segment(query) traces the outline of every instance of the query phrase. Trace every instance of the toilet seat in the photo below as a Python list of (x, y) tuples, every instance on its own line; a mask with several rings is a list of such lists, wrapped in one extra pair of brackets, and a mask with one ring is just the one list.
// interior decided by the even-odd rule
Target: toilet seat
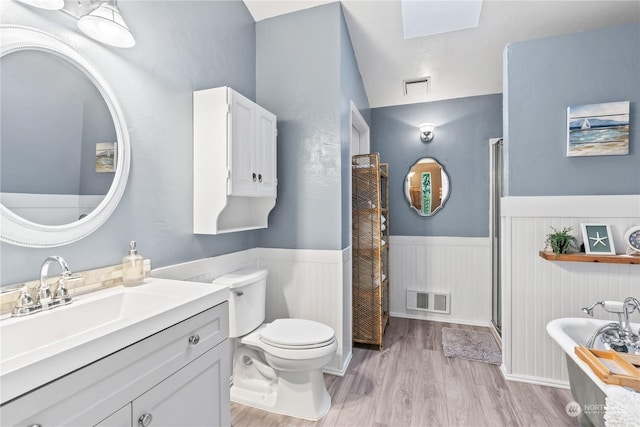
[(260, 333), (260, 338), (262, 342), (270, 346), (285, 349), (296, 350), (320, 348), (331, 344), (335, 337), (333, 329), (321, 323), (304, 319), (278, 319), (265, 326)]
[[(337, 343), (333, 330), (327, 326), (311, 321), (300, 319), (278, 319), (271, 323), (262, 325), (250, 333), (240, 338), (240, 343), (262, 349), (264, 352), (280, 358), (301, 361), (319, 358), (336, 351)], [(308, 337), (301, 335), (305, 327), (311, 327), (311, 332)], [(290, 340), (283, 335), (290, 325), (292, 334)], [(328, 332), (322, 328), (315, 328), (310, 323), (328, 328)], [(266, 332), (266, 339), (264, 332), (271, 328), (271, 332)], [(276, 322), (274, 329), (269, 327)]]

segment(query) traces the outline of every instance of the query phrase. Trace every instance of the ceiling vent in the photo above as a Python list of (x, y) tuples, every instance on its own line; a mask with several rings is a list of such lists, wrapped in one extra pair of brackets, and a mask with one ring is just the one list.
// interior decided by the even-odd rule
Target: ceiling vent
[(407, 79), (403, 81), (404, 96), (427, 95), (430, 91), (431, 77), (427, 76), (428, 77), (423, 77), (411, 79)]

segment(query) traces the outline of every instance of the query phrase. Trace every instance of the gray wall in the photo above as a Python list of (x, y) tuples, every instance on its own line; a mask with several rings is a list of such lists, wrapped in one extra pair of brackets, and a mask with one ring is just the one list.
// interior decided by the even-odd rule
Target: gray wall
[[(638, 194), (640, 189), (640, 108), (640, 23), (517, 43), (507, 46), (505, 54), (505, 88), (504, 92), (505, 146), (508, 179), (507, 195), (515, 196)], [(630, 154), (625, 156), (566, 157), (566, 107), (574, 105), (601, 103), (631, 100), (630, 129)]]
[(269, 218), (269, 228), (259, 232), (259, 245), (264, 247), (337, 250), (341, 248), (342, 238), (341, 225), (341, 153), (340, 78), (340, 3), (333, 3), (261, 21), (256, 24), (257, 44), (256, 68), (257, 72), (257, 102), (278, 116), (278, 196), (277, 203)]
[(341, 139), (342, 143), (341, 166), (342, 184), (341, 188), (342, 196), (342, 249), (351, 245), (349, 228), (351, 215), (350, 204), (351, 190), (350, 186), (351, 164), (351, 152), (350, 148), (351, 136), (350, 120), (351, 116), (351, 102), (353, 102), (367, 123), (371, 126), (369, 103), (357, 62), (344, 16), (341, 9), (340, 20), (340, 103), (341, 125)]
[[(390, 212), (390, 235), (422, 236), (487, 237), (489, 232), (489, 139), (502, 136), (502, 94), (495, 94), (449, 100), (371, 109), (372, 132), (371, 151), (380, 153), (381, 161), (389, 163)], [(450, 180), (450, 196), (441, 210), (431, 217), (421, 217), (410, 207), (404, 196), (404, 179), (411, 166), (421, 157), (433, 157), (445, 168)], [(427, 144), (420, 142), (418, 125), (425, 122), (433, 122), (436, 126), (434, 140)]]
[(36, 278), (41, 263), (47, 255), (57, 254), (66, 258), (72, 270), (81, 270), (119, 263), (127, 251), (129, 240), (137, 240), (140, 253), (151, 260), (155, 267), (256, 247), (256, 231), (216, 236), (192, 235), (192, 91), (227, 84), (250, 98), (255, 98), (255, 23), (242, 1), (121, 1), (119, 6), (137, 41), (136, 47), (127, 50), (107, 47), (91, 40), (78, 32), (75, 20), (62, 13), (35, 9), (19, 3), (1, 1), (0, 6), (2, 24), (19, 24), (43, 29), (70, 41), (101, 70), (120, 102), (130, 134), (132, 149), (132, 165), (127, 188), (120, 204), (110, 219), (92, 235), (74, 244), (52, 249), (33, 249), (1, 244), (1, 284), (8, 284)]

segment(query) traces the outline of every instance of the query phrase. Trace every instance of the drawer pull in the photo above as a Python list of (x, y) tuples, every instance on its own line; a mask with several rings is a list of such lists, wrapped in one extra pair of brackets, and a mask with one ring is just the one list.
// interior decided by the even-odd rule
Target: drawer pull
[(33, 424), (31, 425), (27, 426), (29, 427), (42, 427), (42, 425), (40, 424)]
[(198, 344), (200, 339), (199, 337), (200, 336), (196, 334), (189, 337), (189, 343), (193, 345), (197, 345)]
[(146, 413), (142, 415), (141, 415), (138, 420), (138, 424), (143, 427), (148, 427), (151, 423), (153, 418), (151, 414), (150, 413)]

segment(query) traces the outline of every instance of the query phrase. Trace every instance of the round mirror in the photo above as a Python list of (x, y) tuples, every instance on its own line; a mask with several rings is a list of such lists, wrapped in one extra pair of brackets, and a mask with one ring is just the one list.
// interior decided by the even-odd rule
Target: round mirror
[(32, 247), (48, 247), (64, 245), (80, 239), (95, 231), (114, 211), (124, 191), (128, 175), (130, 160), (130, 148), (126, 124), (114, 95), (97, 69), (81, 54), (65, 42), (39, 30), (3, 24), (0, 28), (1, 105), (0, 174), (1, 216), (0, 239), (13, 244)]
[(411, 207), (421, 216), (429, 216), (433, 215), (442, 208), (449, 195), (450, 188), (448, 176), (443, 167), (434, 158), (421, 158), (411, 167), (405, 179), (405, 196)]

